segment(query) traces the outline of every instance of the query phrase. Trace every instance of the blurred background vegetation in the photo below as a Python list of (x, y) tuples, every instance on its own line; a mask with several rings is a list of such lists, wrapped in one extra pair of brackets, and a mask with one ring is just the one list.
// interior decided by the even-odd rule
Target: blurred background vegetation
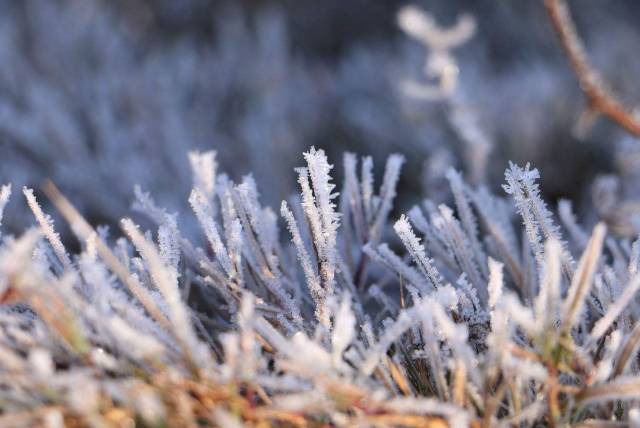
[[(110, 223), (127, 212), (136, 183), (172, 210), (185, 211), (190, 179), (186, 152), (190, 150), (217, 150), (220, 168), (235, 179), (253, 172), (266, 203), (274, 205), (292, 193), (296, 181), (291, 169), (301, 163), (301, 152), (313, 144), (328, 151), (339, 179), (343, 151), (371, 154), (380, 168), (389, 153), (400, 152), (409, 158), (400, 183), (400, 210), (424, 196), (423, 184), (439, 180), (448, 164), (465, 170), (465, 146), (449, 121), (449, 106), (412, 99), (398, 89), (403, 79), (421, 76), (425, 48), (403, 35), (396, 25), (396, 12), (406, 1), (325, 0), (221, 1), (189, 0), (32, 0), (22, 1), (0, 0), (0, 181), (38, 187), (44, 178), (52, 178), (94, 222)], [(591, 182), (600, 174), (634, 175), (637, 143), (603, 118), (578, 139), (574, 130), (586, 103), (557, 41), (541, 1), (433, 0), (414, 3), (431, 12), (442, 26), (452, 25), (461, 13), (472, 13), (478, 25), (475, 36), (455, 52), (461, 72), (454, 102), (472, 112), (492, 146), (486, 184), (497, 189), (508, 161), (530, 161), (542, 171), (542, 186), (546, 199), (571, 198), (578, 207), (591, 204)], [(640, 8), (635, 0), (571, 2), (572, 14), (592, 60), (618, 94), (631, 105), (640, 98), (640, 58), (636, 55), (639, 32)], [(15, 232), (32, 220), (16, 207), (6, 211), (5, 226)]]

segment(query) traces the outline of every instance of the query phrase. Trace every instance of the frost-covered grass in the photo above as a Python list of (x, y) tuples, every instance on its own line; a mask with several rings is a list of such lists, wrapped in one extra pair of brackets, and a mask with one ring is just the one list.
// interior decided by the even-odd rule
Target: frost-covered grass
[[(189, 201), (202, 228), (202, 238), (192, 243), (180, 235), (180, 218), (155, 205), (151, 196), (138, 188), (135, 208), (157, 224), (157, 230), (142, 231), (132, 219), (122, 219), (123, 238), (92, 229), (51, 183), (44, 189), (80, 239), (82, 252), (69, 255), (48, 214), (43, 213), (30, 188), (22, 189), (38, 225), (18, 237), (4, 236), (0, 253), (0, 426), (165, 426), (408, 426), (596, 426), (638, 426), (640, 311), (636, 293), (640, 285), (640, 242), (612, 237), (601, 222), (588, 232), (567, 212), (566, 235), (539, 195), (537, 170), (512, 164), (505, 173), (505, 194), (499, 195), (468, 185), (458, 171), (448, 171), (453, 205), (436, 205), (426, 200), (395, 221), (390, 216), (403, 157), (390, 156), (380, 186), (376, 186), (370, 158), (344, 154), (344, 180), (338, 197), (325, 151), (312, 149), (303, 155), (307, 166), (296, 169), (301, 195), (281, 204), (281, 217), (260, 203), (256, 184), (249, 175), (236, 184), (217, 170), (213, 153), (190, 153), (194, 186)], [(1, 192), (3, 205), (12, 190), (6, 185)]]
[[(160, 133), (167, 144), (154, 159), (143, 147), (132, 151), (129, 164), (120, 164), (129, 131), (118, 125), (109, 102), (86, 111), (102, 131), (94, 149), (83, 152), (73, 115), (50, 109), (52, 93), (42, 86), (26, 92), (43, 116), (40, 129), (18, 110), (3, 106), (17, 136), (31, 142), (62, 131), (82, 168), (70, 173), (64, 163), (51, 162), (66, 172), (52, 175), (79, 190), (65, 196), (49, 181), (41, 189), (68, 223), (79, 244), (77, 254), (32, 188), (22, 188), (23, 199), (9, 183), (0, 188), (0, 226), (5, 212), (31, 210), (34, 226), (16, 235), (0, 234), (0, 427), (218, 426), (223, 427), (566, 427), (640, 427), (640, 248), (637, 197), (637, 141), (627, 140), (620, 155), (619, 175), (597, 178), (592, 189), (596, 209), (575, 214), (569, 201), (560, 200), (557, 210), (544, 202), (537, 168), (509, 162), (501, 190), (490, 191), (492, 138), (459, 96), (458, 64), (452, 51), (472, 36), (476, 22), (465, 15), (450, 29), (440, 28), (429, 14), (409, 6), (398, 15), (399, 26), (427, 49), (423, 77), (398, 82), (403, 95), (444, 105), (449, 125), (463, 143), (458, 169), (449, 166), (451, 148), (434, 152), (425, 170), (426, 199), (401, 186), (406, 153), (389, 155), (381, 175), (375, 173), (373, 157), (344, 153), (337, 184), (334, 167), (325, 150), (312, 147), (298, 160), (305, 165), (288, 172), (280, 169), (268, 150), (248, 150), (263, 170), (296, 176), (300, 192), (279, 204), (279, 210), (263, 205), (262, 191), (281, 180), (256, 180), (251, 174), (236, 180), (221, 171), (214, 150), (176, 154), (189, 135), (174, 132), (181, 127), (167, 120)], [(133, 186), (132, 216), (120, 220), (121, 232), (90, 224), (75, 206), (102, 208)], [(266, 128), (284, 95), (250, 116), (238, 131), (255, 143), (267, 135), (301, 136)], [(190, 176), (191, 190), (175, 213), (155, 201), (178, 188)], [(162, 103), (179, 91), (169, 81), (156, 99), (168, 118), (183, 105)], [(224, 56), (236, 51), (229, 46), (207, 58), (214, 63), (236, 62)], [(401, 193), (416, 205), (402, 213), (394, 204)], [(150, 172), (162, 171), (163, 188), (140, 167), (150, 160)], [(157, 121), (142, 121), (141, 136), (155, 135)], [(102, 177), (124, 176), (113, 189), (98, 185)], [(163, 67), (151, 59), (141, 81)], [(106, 75), (89, 75), (84, 84), (91, 88)], [(143, 88), (131, 101), (145, 103), (150, 92)], [(94, 154), (104, 162), (95, 172), (89, 160)], [(276, 26), (262, 29), (282, 43)], [(268, 188), (271, 195), (287, 190)], [(185, 58), (178, 47), (174, 58)]]

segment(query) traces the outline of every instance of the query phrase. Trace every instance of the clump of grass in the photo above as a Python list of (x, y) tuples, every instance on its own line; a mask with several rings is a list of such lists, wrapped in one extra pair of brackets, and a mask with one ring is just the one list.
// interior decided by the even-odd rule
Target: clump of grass
[[(627, 426), (637, 418), (639, 329), (637, 325), (640, 243), (608, 236), (604, 224), (596, 225), (588, 241), (561, 238), (563, 233), (539, 195), (536, 170), (511, 164), (507, 171), (505, 189), (515, 202), (467, 184), (459, 172), (449, 171), (453, 206), (436, 206), (427, 200), (394, 222), (389, 217), (403, 158), (391, 157), (378, 193), (375, 189), (371, 161), (365, 158), (359, 168), (356, 155), (345, 154), (345, 181), (338, 200), (330, 174), (332, 167), (323, 151), (312, 149), (304, 155), (308, 166), (297, 170), (302, 193), (281, 206), (281, 222), (271, 209), (260, 204), (256, 183), (248, 176), (238, 184), (210, 170), (212, 153), (191, 153), (195, 188), (189, 200), (207, 238), (192, 243), (181, 235), (176, 216), (155, 205), (151, 196), (138, 189), (136, 208), (157, 223), (157, 232), (140, 230), (132, 219), (123, 220), (122, 227), (128, 239), (111, 237), (103, 230), (96, 232), (50, 182), (44, 189), (82, 241), (82, 252), (70, 255), (29, 188), (23, 191), (39, 225), (18, 237), (4, 236), (0, 253), (0, 383), (1, 426), (343, 426), (412, 427), (469, 426), (590, 426), (600, 423)], [(576, 236), (588, 235), (571, 215), (569, 219)], [(281, 223), (285, 223), (293, 241), (282, 240)], [(516, 208), (524, 225), (515, 227)]]
[[(540, 195), (538, 170), (511, 163), (505, 173), (504, 194), (493, 194), (483, 185), (490, 145), (472, 118), (453, 114), (452, 122), (468, 145), (469, 180), (451, 167), (444, 175), (450, 185), (442, 202), (426, 199), (396, 219), (391, 216), (404, 157), (390, 155), (380, 185), (376, 187), (372, 158), (344, 154), (344, 179), (339, 194), (332, 177), (333, 167), (323, 150), (312, 148), (303, 155), (306, 166), (295, 169), (301, 194), (281, 203), (280, 214), (261, 204), (257, 183), (248, 175), (237, 183), (218, 171), (214, 152), (189, 152), (194, 186), (188, 199), (203, 236), (187, 239), (179, 216), (158, 206), (150, 194), (136, 186), (133, 209), (155, 224), (155, 230), (142, 230), (131, 217), (121, 220), (122, 237), (92, 227), (51, 182), (43, 188), (81, 242), (79, 254), (71, 254), (30, 188), (22, 191), (38, 225), (18, 236), (4, 236), (0, 245), (0, 427), (73, 426), (367, 427), (640, 426), (639, 291), (640, 242), (609, 234), (603, 222), (587, 230), (564, 201), (558, 209), (562, 225)], [(474, 21), (464, 17), (453, 30), (439, 29), (430, 16), (410, 7), (399, 15), (401, 27), (433, 50), (426, 62), (427, 76), (436, 82), (407, 82), (406, 91), (452, 104), (457, 68), (450, 51), (473, 33)], [(0, 189), (0, 221), (12, 190), (8, 184)]]

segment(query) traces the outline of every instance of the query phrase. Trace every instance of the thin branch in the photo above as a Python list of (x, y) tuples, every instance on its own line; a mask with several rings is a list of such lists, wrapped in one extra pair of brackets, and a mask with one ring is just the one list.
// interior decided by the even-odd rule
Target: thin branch
[(593, 68), (588, 59), (582, 42), (578, 35), (565, 0), (545, 0), (544, 3), (554, 28), (558, 35), (563, 48), (577, 77), (581, 88), (587, 97), (590, 111), (595, 111), (603, 114), (633, 135), (640, 136), (640, 120), (634, 115), (632, 111), (613, 95), (597, 71)]

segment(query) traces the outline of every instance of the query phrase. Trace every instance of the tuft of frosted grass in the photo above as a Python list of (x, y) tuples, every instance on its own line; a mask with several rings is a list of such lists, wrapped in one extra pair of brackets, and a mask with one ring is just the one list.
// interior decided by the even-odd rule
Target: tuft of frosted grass
[[(41, 226), (17, 238), (7, 237), (0, 244), (0, 370), (2, 417), (37, 416), (51, 396), (60, 397), (55, 407), (78, 422), (101, 420), (118, 411), (150, 424), (187, 425), (201, 421), (244, 426), (292, 423), (302, 425), (322, 420), (337, 426), (399, 426), (415, 422), (453, 426), (543, 426), (550, 421), (626, 423), (640, 390), (637, 359), (640, 342), (637, 302), (639, 245), (607, 234), (604, 224), (596, 224), (581, 254), (581, 234), (571, 232), (565, 244), (537, 190), (537, 173), (510, 165), (506, 184), (522, 216), (532, 220), (519, 228), (510, 223), (511, 204), (483, 188), (473, 188), (457, 173), (449, 172), (454, 209), (428, 200), (393, 222), (389, 219), (402, 158), (388, 162), (379, 193), (374, 195), (373, 168), (365, 157), (358, 177), (358, 160), (353, 154), (344, 157), (345, 181), (338, 217), (330, 163), (322, 149), (306, 152), (307, 167), (296, 169), (302, 195), (280, 205), (280, 220), (288, 231), (281, 232), (275, 212), (259, 203), (258, 183), (249, 175), (236, 184), (223, 174), (195, 177), (189, 201), (203, 230), (201, 243), (188, 241), (181, 232), (181, 217), (157, 206), (150, 194), (135, 189), (136, 207), (156, 223), (158, 232), (143, 231), (128, 217), (121, 224), (128, 241), (94, 230), (51, 184), (46, 191), (82, 241), (79, 255), (69, 255), (30, 191), (24, 192)], [(70, 268), (61, 270), (57, 244), (67, 257)], [(578, 266), (566, 276), (568, 256), (579, 258)], [(213, 194), (205, 189), (213, 182)]]

